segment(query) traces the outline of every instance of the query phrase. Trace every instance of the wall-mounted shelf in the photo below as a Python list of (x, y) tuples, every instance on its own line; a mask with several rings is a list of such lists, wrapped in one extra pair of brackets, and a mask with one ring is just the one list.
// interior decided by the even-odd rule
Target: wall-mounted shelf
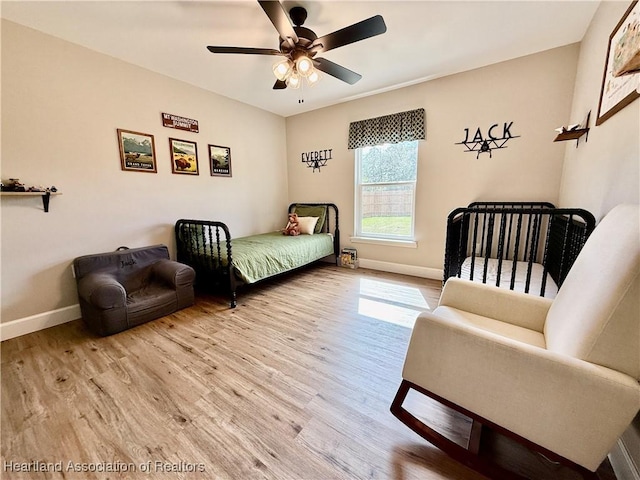
[(62, 194), (59, 192), (12, 192), (2, 191), (0, 194), (2, 196), (41, 196), (43, 204), (44, 209), (45, 213), (49, 211), (49, 201), (51, 196), (60, 195)]
[(573, 140), (576, 139), (576, 148), (578, 147), (579, 139), (584, 135), (586, 135), (585, 140), (585, 144), (588, 139), (588, 133), (590, 129), (588, 126), (590, 117), (590, 112), (589, 112), (584, 123), (585, 127), (583, 128), (578, 128), (571, 130), (564, 131), (558, 134), (554, 140), (554, 142)]
[(580, 129), (576, 129), (558, 134), (554, 141), (555, 142), (572, 140), (576, 139), (576, 148), (577, 148), (579, 140), (583, 135), (587, 135), (585, 138), (585, 142), (587, 141), (588, 137), (589, 128), (584, 128)]

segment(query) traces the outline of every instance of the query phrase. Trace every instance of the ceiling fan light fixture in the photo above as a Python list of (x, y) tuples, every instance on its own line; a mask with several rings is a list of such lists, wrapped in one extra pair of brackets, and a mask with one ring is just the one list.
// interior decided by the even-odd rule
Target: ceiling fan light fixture
[(288, 58), (275, 64), (273, 68), (273, 72), (276, 78), (281, 81), (285, 81), (292, 73), (293, 69), (293, 64)]
[(312, 86), (316, 84), (319, 81), (320, 77), (317, 71), (315, 69), (308, 75), (307, 80), (310, 86)]
[(297, 73), (304, 77), (308, 77), (314, 70), (313, 64), (310, 58), (304, 55), (298, 57), (295, 64)]
[(295, 73), (292, 73), (286, 80), (287, 85), (289, 88), (296, 89), (300, 87), (301, 82), (301, 78)]

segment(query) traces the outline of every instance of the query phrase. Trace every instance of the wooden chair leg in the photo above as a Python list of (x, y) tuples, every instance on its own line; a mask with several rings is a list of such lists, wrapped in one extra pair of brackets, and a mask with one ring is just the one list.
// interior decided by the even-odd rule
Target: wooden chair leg
[(472, 420), (472, 426), (468, 443), (467, 450), (476, 455), (479, 455), (480, 451), (481, 441), (483, 431), (483, 427), (482, 423), (477, 420)]
[[(408, 381), (403, 379), (390, 408), (391, 413), (412, 430), (426, 440), (459, 462), (480, 473), (493, 479), (508, 480), (526, 480), (521, 476), (509, 471), (481, 456), (483, 427), (484, 425), (516, 441), (530, 450), (535, 451), (576, 471), (586, 480), (599, 480), (597, 474), (528, 440), (493, 423)], [(428, 426), (409, 412), (402, 406), (410, 390), (414, 390), (472, 419), (473, 423), (467, 449), (461, 446), (442, 435)]]
[(468, 450), (445, 437), (422, 422), (402, 407), (402, 405), (410, 389), (414, 389), (414, 385), (407, 381), (403, 380), (392, 404), (390, 410), (398, 419), (423, 438), (446, 453), (459, 462), (491, 478), (506, 480), (525, 480), (524, 478), (512, 472), (510, 472)]

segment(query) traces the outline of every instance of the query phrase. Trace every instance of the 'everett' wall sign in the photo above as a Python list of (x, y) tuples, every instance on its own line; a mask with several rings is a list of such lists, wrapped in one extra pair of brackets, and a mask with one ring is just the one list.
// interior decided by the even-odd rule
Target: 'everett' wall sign
[(199, 133), (198, 122), (197, 120), (187, 118), (167, 113), (162, 113), (162, 118), (163, 126), (192, 132)]
[(514, 122), (504, 122), (501, 129), (499, 124), (494, 124), (488, 128), (486, 135), (483, 135), (480, 127), (477, 128), (472, 138), (470, 138), (470, 132), (469, 128), (465, 128), (465, 137), (463, 141), (455, 143), (463, 145), (468, 149), (464, 152), (477, 152), (477, 159), (481, 153), (488, 153), (492, 157), (491, 150), (506, 148), (506, 144), (510, 139), (519, 137), (519, 135), (512, 135), (511, 129)]
[(325, 149), (323, 150), (304, 152), (301, 155), (301, 162), (306, 163), (309, 168), (313, 168), (314, 173), (316, 168), (320, 171), (320, 167), (326, 166), (328, 160), (332, 159), (332, 149)]

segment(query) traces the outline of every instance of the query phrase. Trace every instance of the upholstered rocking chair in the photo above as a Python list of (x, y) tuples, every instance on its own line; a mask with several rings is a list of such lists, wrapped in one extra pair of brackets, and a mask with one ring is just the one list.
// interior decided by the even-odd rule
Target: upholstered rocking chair
[[(622, 205), (613, 209), (598, 225), (583, 247), (556, 298), (552, 300), (454, 278), (447, 281), (436, 309), (431, 313), (424, 313), (416, 320), (405, 359), (401, 384), (390, 411), (414, 431), (459, 461), (491, 478), (514, 478), (512, 474), (479, 454), (483, 425), (520, 442), (528, 448), (579, 471), (584, 478), (597, 478), (595, 472), (640, 408), (640, 209), (637, 205)], [(419, 392), (471, 418), (473, 422), (468, 448), (463, 448), (434, 430), (402, 406), (410, 389)]]

